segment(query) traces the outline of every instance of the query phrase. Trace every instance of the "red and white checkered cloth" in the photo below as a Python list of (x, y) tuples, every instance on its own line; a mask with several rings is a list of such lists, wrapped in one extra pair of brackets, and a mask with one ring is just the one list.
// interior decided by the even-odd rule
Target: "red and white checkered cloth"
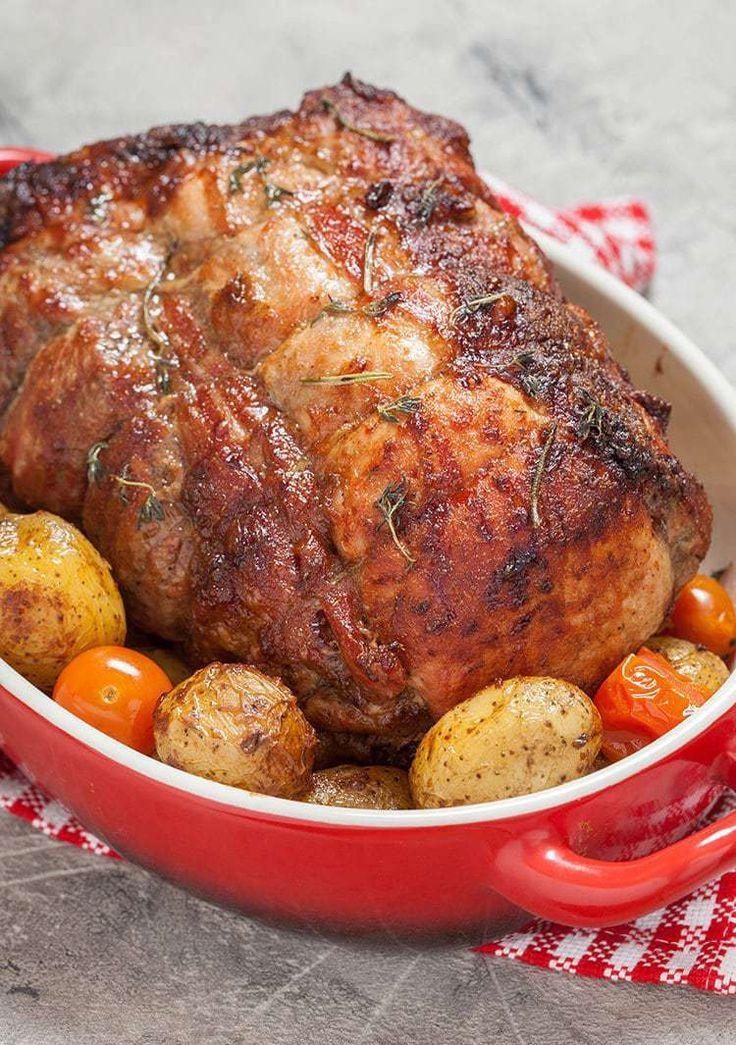
[(623, 197), (561, 209), (550, 209), (494, 176), (484, 173), (484, 178), (505, 210), (564, 244), (580, 257), (598, 264), (636, 290), (645, 291), (651, 281), (655, 268), (655, 247), (650, 215), (644, 202), (631, 197)]
[[(736, 872), (729, 872), (701, 887), (682, 900), (629, 923), (603, 929), (574, 929), (536, 919), (518, 931), (510, 933), (479, 948), (482, 953), (512, 958), (537, 966), (593, 978), (688, 985), (719, 994), (736, 995)], [(736, 793), (728, 792), (705, 822), (711, 822), (736, 809)]]
[[(693, 893), (690, 897), (629, 924), (600, 930), (574, 930), (538, 920), (481, 948), (482, 952), (516, 959), (535, 965), (596, 978), (687, 984), (722, 994), (736, 994), (736, 873), (728, 873)], [(582, 257), (596, 262), (637, 290), (644, 290), (654, 274), (655, 251), (648, 211), (639, 200), (625, 198), (561, 210), (551, 210), (489, 175), (487, 179), (505, 209), (560, 241)], [(48, 836), (115, 859), (117, 854), (87, 831), (67, 809), (32, 783), (0, 752), (0, 807), (24, 819)], [(736, 796), (728, 795), (714, 815), (722, 815), (736, 807)]]

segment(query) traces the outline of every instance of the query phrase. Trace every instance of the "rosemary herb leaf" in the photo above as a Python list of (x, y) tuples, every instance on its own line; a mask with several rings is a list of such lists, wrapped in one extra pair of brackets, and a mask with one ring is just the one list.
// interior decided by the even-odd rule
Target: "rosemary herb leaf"
[(382, 316), (396, 305), (402, 298), (402, 293), (394, 291), (388, 294), (384, 297), (367, 305), (362, 308), (362, 312), (367, 316), (372, 317), (378, 317)]
[(491, 305), (497, 301), (512, 296), (505, 292), (499, 292), (470, 299), (462, 304), (451, 313), (450, 322), (454, 324), (469, 317), (482, 309)]
[(398, 424), (400, 419), (400, 415), (409, 415), (415, 413), (419, 408), (421, 402), (419, 398), (408, 395), (404, 395), (391, 402), (379, 405), (377, 411), (380, 417), (387, 422)]
[(535, 398), (540, 394), (541, 386), (539, 379), (533, 375), (526, 373), (522, 373), (519, 379), (519, 382), (524, 392), (531, 398)]
[(531, 398), (537, 398), (541, 389), (541, 384), (539, 378), (525, 371), (536, 361), (533, 353), (526, 351), (520, 353), (513, 359), (512, 364), (523, 371), (519, 378), (519, 382), (524, 392)]
[(232, 195), (242, 190), (242, 184), (244, 176), (249, 173), (254, 171), (259, 174), (263, 174), (269, 162), (267, 158), (259, 156), (250, 161), (238, 165), (230, 174), (228, 184), (228, 194)]
[(356, 312), (355, 308), (350, 302), (342, 301), (337, 299), (329, 298), (328, 302), (312, 320), (309, 326), (313, 326), (326, 315), (333, 315), (350, 314)]
[(322, 108), (333, 115), (339, 127), (350, 131), (370, 140), (380, 143), (389, 144), (397, 139), (393, 136), (378, 132), (369, 128), (356, 125), (349, 121), (332, 101), (324, 97), (321, 100)]
[(266, 202), (266, 207), (271, 207), (280, 200), (283, 196), (294, 196), (294, 192), (264, 179), (263, 184)]
[(92, 445), (89, 449), (86, 457), (87, 473), (87, 480), (90, 485), (95, 485), (102, 481), (106, 474), (105, 467), (99, 458), (100, 453), (109, 446), (108, 440), (100, 440)]
[(130, 505), (130, 489), (141, 489), (147, 491), (147, 495), (138, 513), (137, 520), (138, 527), (154, 521), (162, 521), (165, 516), (163, 507), (157, 496), (154, 488), (150, 483), (134, 480), (130, 477), (130, 469), (127, 462), (121, 472), (113, 477), (119, 486), (119, 496), (121, 503), (125, 506)]
[(140, 509), (138, 514), (137, 521), (138, 528), (149, 523), (157, 521), (163, 521), (165, 517), (165, 513), (162, 504), (152, 491), (148, 495)]
[(308, 378), (303, 378), (301, 382), (304, 385), (344, 385), (364, 383), (391, 379), (393, 375), (386, 372), (376, 372), (364, 371), (332, 375), (325, 375), (320, 377)]
[(129, 466), (126, 462), (121, 471), (120, 474), (113, 476), (114, 481), (118, 483), (119, 489), (119, 500), (123, 506), (127, 506), (130, 500), (128, 488), (131, 483)]
[(522, 368), (526, 368), (530, 366), (535, 362), (535, 358), (534, 354), (528, 351), (524, 351), (515, 356), (513, 360), (514, 364)]
[(399, 538), (396, 527), (399, 514), (406, 501), (409, 490), (409, 483), (403, 476), (401, 479), (387, 486), (376, 502), (376, 506), (381, 514), (382, 519), (378, 527), (379, 531), (385, 525), (388, 529), (395, 545), (407, 562), (411, 564), (416, 561), (409, 552), (406, 546)]
[(155, 360), (155, 373), (156, 385), (158, 392), (162, 395), (168, 395), (171, 390), (171, 381), (170, 370), (177, 367), (178, 363), (172, 359), (160, 357)]
[(437, 190), (442, 181), (442, 177), (439, 177), (432, 181), (424, 192), (421, 197), (417, 214), (417, 224), (424, 229), (429, 223), (433, 213), (439, 201), (439, 195)]
[(170, 259), (168, 255), (159, 268), (158, 272), (144, 290), (142, 310), (144, 328), (149, 338), (153, 343), (158, 351), (169, 347), (169, 341), (167, 335), (158, 329), (151, 314), (151, 304), (168, 266)]
[(605, 409), (586, 392), (584, 393), (589, 401), (589, 405), (584, 413), (580, 418), (577, 429), (577, 434), (583, 443), (594, 433), (598, 439), (603, 435), (603, 427), (605, 420)]
[(558, 424), (554, 423), (547, 436), (536, 464), (531, 489), (531, 516), (532, 524), (535, 528), (539, 527), (541, 520), (539, 505), (541, 489), (548, 458), (556, 433)]
[(247, 162), (239, 165), (230, 174), (228, 184), (228, 194), (232, 195), (242, 190), (243, 178), (248, 174), (252, 172), (261, 177), (267, 208), (272, 206), (285, 196), (294, 196), (293, 192), (268, 180), (265, 173), (270, 162), (268, 158), (259, 156)]
[(369, 231), (365, 246), (363, 273), (363, 288), (366, 293), (371, 294), (373, 287), (373, 267), (376, 241), (378, 234), (378, 228), (374, 226)]

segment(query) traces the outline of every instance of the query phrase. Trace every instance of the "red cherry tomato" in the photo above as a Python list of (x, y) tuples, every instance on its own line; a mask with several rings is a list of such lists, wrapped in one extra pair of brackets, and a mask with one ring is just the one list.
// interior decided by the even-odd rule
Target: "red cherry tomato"
[(61, 705), (85, 721), (108, 735), (137, 750), (149, 754), (154, 751), (153, 712), (159, 697), (173, 688), (169, 678), (153, 660), (134, 650), (116, 646), (103, 646), (90, 649), (78, 655), (62, 671), (53, 690), (53, 698)]
[(602, 684), (594, 698), (603, 722), (602, 754), (613, 762), (633, 753), (674, 727), (708, 699), (708, 694), (674, 670), (665, 658), (643, 646), (637, 653), (629, 655)]
[(675, 603), (667, 629), (668, 633), (706, 647), (721, 656), (726, 656), (733, 648), (736, 641), (736, 610), (729, 595), (720, 583), (707, 575), (699, 574), (682, 589)]

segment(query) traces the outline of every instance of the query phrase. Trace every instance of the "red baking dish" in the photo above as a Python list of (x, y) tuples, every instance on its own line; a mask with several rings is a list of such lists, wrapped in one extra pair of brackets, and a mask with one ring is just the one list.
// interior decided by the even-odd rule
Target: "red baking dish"
[(53, 158), (53, 154), (43, 151), (24, 148), (8, 147), (2, 147), (0, 150), (0, 175), (4, 174), (8, 171), (24, 162), (40, 163)]
[[(125, 856), (206, 897), (251, 913), (323, 929), (431, 934), (462, 932), (475, 940), (518, 923), (531, 913), (574, 926), (597, 926), (631, 920), (671, 901), (736, 864), (736, 813), (697, 831), (698, 821), (712, 808), (726, 786), (736, 786), (736, 676), (732, 676), (715, 697), (670, 733), (634, 755), (585, 778), (532, 795), (451, 809), (386, 812), (320, 807), (246, 792), (192, 776), (138, 753), (105, 736), (61, 708), (4, 663), (0, 661), (0, 744), (25, 773), (73, 810), (83, 823)], [(736, 547), (736, 394), (701, 352), (639, 296), (557, 244), (535, 233), (553, 262), (565, 291), (599, 320), (636, 381), (673, 402), (672, 444), (688, 466), (703, 479), (714, 506), (716, 529), (709, 565), (724, 566)], [(0, 149), (0, 173), (25, 159), (44, 159), (43, 153)]]

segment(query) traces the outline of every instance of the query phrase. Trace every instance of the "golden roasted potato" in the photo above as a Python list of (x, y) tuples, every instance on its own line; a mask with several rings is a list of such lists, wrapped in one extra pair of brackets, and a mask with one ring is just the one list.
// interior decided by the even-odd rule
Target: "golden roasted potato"
[(163, 670), (170, 680), (174, 687), (192, 675), (191, 670), (177, 654), (168, 648), (139, 645), (135, 644), (133, 648), (151, 659)]
[(664, 657), (678, 673), (712, 696), (729, 677), (729, 670), (721, 658), (711, 651), (686, 640), (668, 636), (653, 636), (647, 641), (646, 646)]
[(595, 761), (601, 744), (601, 719), (592, 701), (576, 686), (561, 680), (539, 677), (519, 677), (491, 685), (449, 711), (428, 731), (418, 748), (408, 776), (415, 804), (424, 808), (450, 806), (494, 800), (538, 791), (587, 774)]
[(154, 714), (154, 732), (158, 757), (164, 762), (200, 776), (249, 790), (282, 797), (293, 797), (308, 788), (316, 746), (316, 735), (300, 709), (294, 696), (287, 687), (250, 666), (215, 662), (198, 671), (161, 698)]
[(398, 767), (341, 765), (316, 772), (312, 775), (309, 791), (299, 796), (302, 801), (320, 805), (389, 810), (414, 808), (406, 772)]
[(64, 520), (47, 512), (40, 511), (27, 515), (0, 513), (0, 656), (41, 689), (50, 691), (63, 667), (83, 650), (100, 645), (120, 645), (125, 641), (126, 625), (123, 603), (106, 562), (78, 529)]

